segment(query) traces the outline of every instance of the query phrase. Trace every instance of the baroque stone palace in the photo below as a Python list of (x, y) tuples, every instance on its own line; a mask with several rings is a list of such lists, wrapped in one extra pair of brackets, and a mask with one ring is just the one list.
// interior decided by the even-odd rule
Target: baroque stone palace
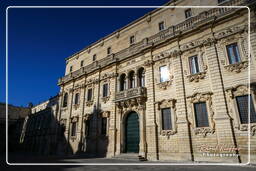
[[(256, 140), (255, 136), (256, 124), (256, 55), (256, 29), (255, 1), (241, 0), (223, 0), (201, 1), (176, 0), (165, 4), (173, 8), (159, 8), (92, 44), (66, 59), (66, 71), (65, 76), (59, 79), (60, 92), (58, 98), (58, 104), (54, 103), (54, 117), (58, 124), (58, 130), (54, 141), (57, 153), (68, 154), (86, 153), (112, 157), (122, 155), (122, 153), (135, 153), (141, 158), (149, 160), (213, 161), (222, 162), (247, 163), (250, 155), (250, 161), (256, 161)], [(248, 8), (231, 8), (227, 7), (217, 8), (174, 8), (174, 6), (189, 6), (187, 5), (238, 6), (250, 6), (250, 24), (248, 24)], [(36, 105), (32, 110), (34, 114), (38, 113)], [(252, 41), (249, 45), (249, 37)], [(248, 142), (250, 138), (250, 147)]]

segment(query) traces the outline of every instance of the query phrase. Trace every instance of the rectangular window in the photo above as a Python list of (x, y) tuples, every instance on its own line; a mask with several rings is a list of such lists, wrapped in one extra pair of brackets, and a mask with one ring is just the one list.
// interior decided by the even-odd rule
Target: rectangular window
[(80, 66), (83, 67), (84, 63), (83, 59), (80, 63)]
[(192, 12), (191, 9), (187, 9), (186, 11), (185, 9), (185, 18), (188, 18), (192, 16)]
[(239, 52), (237, 43), (234, 43), (226, 46), (228, 55), (229, 62), (230, 64), (234, 64), (240, 62), (241, 62), (241, 60)]
[(93, 61), (97, 60), (96, 59), (96, 54), (94, 54), (93, 57)]
[(111, 54), (111, 47), (108, 47), (107, 52), (108, 55)]
[(103, 97), (107, 97), (108, 95), (108, 84), (104, 84), (103, 87)]
[(76, 122), (72, 122), (71, 129), (71, 136), (76, 136)]
[(167, 66), (165, 65), (166, 66), (162, 66), (158, 69), (160, 69), (160, 82), (164, 82), (169, 81), (169, 71)]
[(88, 89), (87, 96), (87, 101), (92, 101), (92, 89)]
[(198, 57), (196, 56), (191, 56), (193, 57), (189, 57), (190, 72), (191, 74), (195, 74), (199, 72), (199, 70)]
[(170, 108), (165, 108), (161, 110), (162, 116), (162, 130), (170, 130), (172, 129), (172, 125), (171, 112)]
[(132, 36), (130, 38), (130, 44), (134, 44), (135, 40), (135, 38), (136, 37)]
[(102, 119), (102, 124), (101, 131), (102, 135), (106, 135), (107, 131), (107, 119), (108, 118), (104, 117)]
[(198, 103), (194, 103), (194, 107), (195, 117), (196, 127), (207, 127), (209, 126), (208, 117), (207, 107), (205, 102), (202, 102)]
[(250, 97), (250, 123), (255, 123), (256, 121), (256, 114), (254, 106), (252, 97), (247, 95), (243, 95), (245, 96), (237, 96), (236, 99), (239, 113), (241, 124), (247, 124), (248, 122), (248, 107), (249, 101), (248, 101)]
[(159, 23), (159, 31), (165, 30), (164, 29), (164, 22), (163, 21)]
[(70, 67), (70, 72), (74, 71), (73, 70), (73, 67), (71, 65)]

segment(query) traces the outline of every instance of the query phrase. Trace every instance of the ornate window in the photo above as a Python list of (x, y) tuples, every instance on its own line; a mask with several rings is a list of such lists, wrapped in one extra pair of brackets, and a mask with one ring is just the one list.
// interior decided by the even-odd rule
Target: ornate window
[(191, 17), (192, 15), (192, 13), (191, 9), (187, 9), (186, 11), (185, 9), (185, 17), (186, 19)]
[(195, 56), (193, 56), (189, 57), (189, 62), (190, 72), (191, 74), (195, 74), (199, 72), (200, 72), (199, 67), (198, 59), (197, 55)]
[(145, 87), (145, 72), (144, 68), (140, 68), (138, 71), (138, 86), (143, 87)]
[[(249, 113), (250, 113), (250, 123), (255, 123), (256, 121), (256, 115), (254, 106), (252, 97), (250, 96), (252, 95), (244, 95), (242, 96), (238, 96), (236, 97), (236, 101), (237, 105), (240, 118), (241, 124), (247, 124), (249, 120), (248, 121), (249, 117)], [(250, 104), (250, 109), (248, 108), (249, 102)], [(249, 111), (247, 110), (249, 109)]]
[(205, 102), (201, 102), (197, 103), (194, 103), (194, 105), (195, 119), (196, 127), (207, 127), (209, 126), (208, 115), (206, 104)]
[(108, 87), (108, 83), (104, 83), (106, 84), (103, 84), (103, 97), (107, 97), (108, 95), (108, 90), (109, 92)]
[(160, 73), (160, 80), (161, 84), (163, 82), (165, 82), (170, 80), (169, 75), (169, 71), (167, 66), (165, 64), (163, 67), (162, 65), (159, 69)]
[(107, 49), (107, 53), (109, 56), (112, 52), (112, 51), (111, 47), (108, 47)]
[(96, 61), (97, 55), (95, 53), (93, 56), (93, 59), (91, 60)]
[(68, 93), (65, 93), (64, 96), (63, 101), (63, 105), (61, 106), (66, 107), (67, 107), (68, 99)]
[(129, 74), (129, 88), (135, 88), (135, 72), (133, 71), (132, 70)]
[(230, 44), (226, 46), (228, 58), (229, 60), (229, 64), (233, 64), (241, 62), (241, 59), (237, 43), (234, 43)]
[(102, 135), (106, 135), (107, 129), (107, 118), (103, 117), (102, 119), (101, 117), (101, 133)]
[(172, 130), (172, 124), (171, 113), (171, 109), (169, 108), (163, 108), (162, 110), (161, 108), (162, 120), (162, 130)]
[(69, 71), (72, 72), (73, 70), (73, 66), (70, 66), (70, 67)]
[(74, 137), (76, 136), (76, 132), (77, 126), (76, 125), (77, 123), (76, 122), (72, 122), (71, 125), (71, 136)]
[(163, 21), (159, 23), (159, 31), (165, 30), (164, 29), (164, 21)]
[(91, 88), (89, 88), (87, 92), (87, 101), (92, 101), (93, 95), (93, 89)]
[[(255, 85), (253, 86), (252, 84), (251, 89), (252, 90), (249, 90), (247, 85), (237, 85), (239, 86), (228, 88), (226, 89), (226, 93), (228, 97), (229, 111), (230, 114), (233, 119), (234, 125), (234, 127), (240, 130), (241, 131), (248, 131), (249, 112), (248, 109), (250, 110), (250, 127), (252, 136), (253, 135), (255, 135), (256, 129), (256, 114), (255, 110), (256, 106), (255, 99)], [(250, 105), (250, 109), (249, 108), (249, 103)]]
[(189, 105), (188, 109), (189, 117), (189, 121), (191, 124), (192, 128), (194, 131), (195, 135), (202, 135), (204, 138), (208, 133), (213, 134), (215, 131), (215, 123), (213, 117), (214, 113), (212, 109), (212, 93), (210, 92), (206, 92), (208, 93), (196, 93), (191, 96), (187, 97), (188, 101), (188, 105)]
[(79, 104), (79, 97), (80, 97), (79, 93), (76, 93), (75, 96), (74, 103), (75, 105)]
[(159, 115), (158, 120), (160, 127), (159, 125), (160, 130), (160, 134), (164, 136), (168, 136), (173, 135), (177, 133), (177, 129), (176, 122), (177, 122), (176, 109), (175, 105), (176, 101), (175, 99), (164, 99), (164, 100), (156, 102), (156, 103), (158, 107)]
[(135, 43), (135, 36), (133, 35), (134, 36), (130, 36), (130, 43), (131, 45)]
[(123, 74), (120, 76), (120, 91), (124, 91), (126, 88), (126, 76), (127, 75)]
[(84, 62), (83, 59), (80, 63), (80, 67), (83, 67), (84, 66)]

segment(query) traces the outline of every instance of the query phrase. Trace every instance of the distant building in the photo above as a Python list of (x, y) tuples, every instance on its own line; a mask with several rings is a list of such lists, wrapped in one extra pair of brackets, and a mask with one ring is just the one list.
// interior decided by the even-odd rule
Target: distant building
[[(152, 160), (167, 160), (231, 162), (248, 162), (248, 139), (251, 138), (251, 160), (256, 162), (256, 111), (256, 34), (255, 30), (256, 26), (255, 8), (252, 8), (250, 25), (251, 51), (248, 51), (248, 8), (163, 8), (157, 9), (85, 48), (66, 59), (66, 73), (64, 77), (60, 78), (58, 84), (60, 88), (58, 103), (50, 115), (58, 122), (60, 135), (65, 135), (56, 142), (44, 134), (36, 137), (34, 132), (31, 136), (31, 148), (43, 149), (50, 144), (58, 144), (56, 149), (66, 154), (87, 153), (110, 157), (118, 156), (124, 153), (134, 153), (145, 159)], [(192, 0), (176, 0), (166, 4), (171, 6), (204, 5), (237, 6), (246, 5), (255, 6), (255, 1), (239, 0), (216, 0), (208, 1)], [(37, 106), (32, 109), (31, 119), (47, 115), (43, 112), (37, 111)], [(248, 105), (250, 101), (250, 119), (248, 123)], [(252, 131), (248, 138), (248, 131)], [(26, 132), (30, 132), (28, 126)]]
[[(21, 107), (10, 105), (8, 105), (8, 143), (9, 151), (18, 151), (21, 149), (20, 138), (25, 118), (30, 114), (30, 108), (26, 107)], [(0, 136), (2, 137), (6, 137), (6, 104), (4, 103), (0, 103)], [(0, 140), (0, 151), (2, 152), (6, 150), (5, 138), (2, 138), (1, 142)]]

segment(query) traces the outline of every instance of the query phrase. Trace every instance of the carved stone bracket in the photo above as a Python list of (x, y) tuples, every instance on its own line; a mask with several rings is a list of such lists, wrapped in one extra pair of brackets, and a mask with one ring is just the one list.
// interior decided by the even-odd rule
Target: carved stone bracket
[(93, 105), (93, 101), (86, 101), (86, 106), (92, 106)]
[(216, 131), (212, 128), (206, 127), (203, 127), (199, 128), (194, 128), (194, 131), (195, 135), (203, 135), (201, 136), (206, 137), (207, 134), (212, 134)]
[(188, 75), (187, 77), (191, 83), (192, 82), (194, 81), (195, 82), (199, 82), (199, 80), (205, 78), (206, 74), (205, 70), (204, 72), (200, 72), (195, 74)]
[(166, 90), (167, 88), (168, 87), (172, 84), (173, 80), (169, 80), (171, 81), (167, 81), (159, 83), (156, 85), (161, 89)]
[[(255, 123), (251, 123), (250, 126), (250, 135), (253, 136), (256, 134), (256, 124)], [(247, 124), (241, 124), (239, 128), (240, 131), (248, 131), (249, 125)]]
[(106, 103), (108, 100), (109, 102), (110, 96), (105, 96), (107, 97), (103, 97), (100, 99), (104, 102), (102, 103)]
[(247, 68), (249, 64), (248, 65), (248, 61), (245, 61), (237, 63), (224, 66), (224, 68), (231, 72), (233, 72), (240, 73), (242, 70)]

